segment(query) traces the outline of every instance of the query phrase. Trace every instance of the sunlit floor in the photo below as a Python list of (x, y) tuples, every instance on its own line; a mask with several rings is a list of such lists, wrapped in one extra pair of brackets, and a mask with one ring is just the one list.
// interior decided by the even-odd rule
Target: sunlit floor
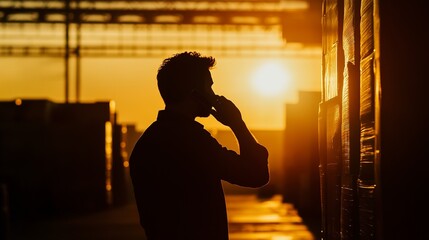
[(301, 218), (291, 204), (283, 203), (280, 194), (268, 199), (261, 200), (254, 195), (227, 195), (227, 204), (230, 235), (230, 240), (314, 240), (313, 235), (303, 223)]
[[(227, 203), (230, 234), (230, 240), (314, 240), (313, 236), (304, 224), (291, 204), (282, 203), (281, 196), (275, 196), (269, 199), (263, 200), (258, 199), (255, 195), (227, 195)], [(133, 204), (128, 205), (101, 212), (78, 217), (70, 218), (58, 219), (54, 221), (45, 221), (23, 226), (16, 227), (12, 228), (10, 240), (36, 239), (51, 240), (102, 240), (138, 240), (145, 240), (144, 231), (139, 226), (136, 206)]]

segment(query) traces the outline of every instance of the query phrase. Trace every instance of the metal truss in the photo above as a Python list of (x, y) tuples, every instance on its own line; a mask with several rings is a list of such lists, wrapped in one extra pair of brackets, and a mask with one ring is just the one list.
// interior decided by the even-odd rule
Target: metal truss
[[(79, 56), (108, 56), (150, 56), (163, 49), (193, 48), (192, 39), (182, 37), (185, 33), (176, 31), (176, 35), (170, 37), (178, 40), (175, 47), (169, 45), (163, 46), (152, 45), (158, 41), (144, 39), (139, 42), (124, 42), (119, 41), (109, 46), (100, 42), (88, 42), (77, 40), (73, 43), (74, 39), (84, 38), (89, 33), (79, 30), (84, 26), (109, 26), (113, 25), (122, 26), (153, 26), (157, 27), (164, 26), (166, 31), (173, 26), (188, 28), (194, 28), (194, 32), (200, 30), (199, 25), (209, 30), (209, 35), (220, 34), (210, 30), (210, 26), (221, 26), (223, 31), (235, 33), (239, 35), (247, 28), (259, 29), (264, 28), (278, 30), (278, 42), (274, 46), (269, 44), (255, 44), (251, 46), (239, 44), (231, 45), (225, 44), (226, 40), (220, 46), (206, 41), (206, 45), (197, 47), (201, 49), (222, 49), (226, 51), (216, 51), (222, 54), (248, 52), (252, 50), (269, 55), (273, 52), (281, 51), (286, 43), (296, 43), (314, 46), (320, 45), (318, 22), (318, 15), (310, 6), (308, 1), (300, 0), (266, 1), (248, 0), (182, 1), (112, 0), (114, 1), (100, 0), (91, 1), (85, 0), (16, 0), (14, 1), (0, 1), (0, 27), (7, 28), (14, 27), (19, 30), (11, 33), (4, 30), (0, 31), (0, 55), (7, 56), (58, 56), (62, 54), (79, 54)], [(59, 25), (66, 26), (62, 29), (63, 37), (51, 31), (52, 37), (47, 37), (50, 41), (44, 41), (40, 37), (41, 33), (30, 36), (26, 33), (35, 29), (40, 29), (39, 25)], [(146, 31), (144, 35), (153, 35), (157, 31)], [(121, 38), (123, 31), (118, 30), (115, 34)], [(70, 41), (70, 45), (64, 43), (64, 37)], [(37, 40), (39, 45), (32, 44)], [(263, 43), (267, 40), (258, 40)], [(57, 38), (56, 42), (51, 41)], [(266, 34), (266, 30), (261, 33)]]
[[(193, 48), (183, 47), (183, 48), (171, 46), (160, 47), (158, 46), (128, 46), (122, 47), (112, 45), (114, 46), (100, 46), (82, 47), (78, 49), (70, 49), (71, 55), (76, 55), (79, 50), (81, 55), (92, 58), (115, 57), (135, 57), (139, 58), (144, 57), (163, 57), (168, 56), (177, 51), (197, 51), (204, 52), (210, 55), (229, 57), (282, 57), (305, 58), (312, 58), (320, 56), (320, 49), (316, 47), (308, 47), (304, 48), (296, 47), (289, 48), (277, 47), (260, 47), (256, 48), (248, 47), (240, 47), (236, 46), (232, 47), (223, 47), (197, 46)], [(8, 57), (63, 57), (65, 53), (64, 47), (57, 46), (23, 46), (9, 45), (9, 46), (0, 46), (0, 55)]]
[(307, 1), (298, 0), (290, 1), (253, 1), (249, 0), (243, 1), (155, 1), (120, 0), (108, 1), (97, 0), (93, 1), (77, 0), (62, 1), (56, 0), (43, 0), (39, 1), (33, 0), (16, 0), (14, 1), (4, 1), (0, 2), (0, 22), (7, 22), (32, 23), (64, 23), (68, 13), (70, 23), (95, 24), (192, 24), (251, 25), (270, 25), (281, 24), (287, 14), (293, 14), (300, 11), (304, 11), (308, 9), (308, 5)]

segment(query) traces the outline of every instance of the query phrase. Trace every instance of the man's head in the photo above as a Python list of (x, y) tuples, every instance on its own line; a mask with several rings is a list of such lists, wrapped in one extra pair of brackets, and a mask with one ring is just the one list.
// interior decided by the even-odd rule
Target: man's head
[[(213, 82), (211, 78), (210, 70), (215, 64), (215, 59), (212, 57), (201, 56), (201, 54), (196, 52), (182, 52), (164, 60), (160, 67), (159, 67), (157, 76), (158, 88), (166, 106), (180, 103), (192, 97), (203, 102), (204, 98), (208, 98), (214, 95), (211, 86)], [(197, 115), (208, 116), (211, 108), (211, 106), (204, 106), (204, 103), (200, 107), (206, 109), (201, 109)]]

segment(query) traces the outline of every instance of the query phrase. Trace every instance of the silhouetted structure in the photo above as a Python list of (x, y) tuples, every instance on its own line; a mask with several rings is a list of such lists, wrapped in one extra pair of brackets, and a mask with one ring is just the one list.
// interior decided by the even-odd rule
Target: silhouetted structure
[(427, 166), (428, 147), (427, 146), (429, 114), (427, 79), (428, 36), (419, 33), (428, 28), (429, 15), (423, 1), (408, 4), (398, 1), (387, 1), (370, 0), (366, 1), (323, 1), (323, 60), (322, 72), (323, 90), (319, 116), (319, 129), (323, 217), (323, 239), (333, 240), (338, 239), (429, 239), (429, 233), (427, 229), (428, 198), (426, 185), (428, 181)]
[(321, 218), (320, 189), (318, 145), (318, 109), (321, 93), (309, 91), (301, 91), (299, 94), (299, 102), (295, 104), (286, 104), (286, 117), (284, 147), (284, 164), (283, 171), (285, 182), (282, 192), (284, 201), (290, 203), (294, 204), (300, 215), (317, 238), (320, 234)]
[(0, 176), (1, 184), (7, 185), (9, 200), (10, 217), (12, 221), (22, 221), (33, 220), (51, 216), (80, 213), (97, 210), (125, 203), (126, 199), (126, 169), (124, 165), (124, 156), (125, 139), (121, 139), (121, 126), (116, 123), (116, 113), (111, 102), (82, 103), (78, 104), (60, 104), (47, 100), (24, 100), (18, 99), (14, 101), (0, 102)]

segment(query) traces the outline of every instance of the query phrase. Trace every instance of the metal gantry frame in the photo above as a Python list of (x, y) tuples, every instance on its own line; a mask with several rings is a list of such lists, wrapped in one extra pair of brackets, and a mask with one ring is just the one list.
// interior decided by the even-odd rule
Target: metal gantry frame
[[(65, 101), (69, 102), (69, 60), (72, 55), (76, 60), (76, 101), (80, 99), (80, 60), (82, 56), (103, 57), (110, 56), (121, 57), (142, 56), (155, 56), (168, 50), (193, 48), (214, 51), (220, 54), (252, 54), (267, 55), (272, 52), (291, 54), (297, 53), (291, 48), (285, 52), (286, 43), (291, 46), (302, 45), (319, 47), (321, 43), (321, 30), (319, 9), (314, 0), (235, 0), (231, 1), (223, 0), (206, 1), (140, 0), (8, 0), (0, 2), (0, 25), (3, 29), (18, 28), (18, 33), (0, 32), (0, 55), (12, 57), (21, 56), (43, 56), (64, 57), (65, 67)], [(47, 36), (35, 43), (30, 44), (31, 34), (27, 34), (29, 26), (35, 26), (59, 26), (64, 35), (56, 44), (49, 43), (54, 37)], [(106, 33), (113, 25), (117, 32), (101, 38), (97, 43), (85, 36), (93, 34), (94, 30), (86, 28), (97, 28)], [(245, 35), (246, 32), (258, 31), (266, 39), (258, 39), (251, 35)], [(234, 45), (226, 45), (235, 33), (235, 36), (244, 35)], [(14, 34), (24, 36), (23, 44), (13, 40)], [(123, 36), (123, 29), (135, 29), (127, 32), (133, 36)], [(272, 34), (276, 40), (270, 43), (268, 33)], [(165, 36), (161, 33), (172, 32), (177, 36)], [(205, 43), (195, 43), (196, 39)], [(117, 36), (116, 42), (110, 41)], [(209, 32), (204, 35), (199, 32)], [(144, 32), (143, 37), (139, 32)]]

